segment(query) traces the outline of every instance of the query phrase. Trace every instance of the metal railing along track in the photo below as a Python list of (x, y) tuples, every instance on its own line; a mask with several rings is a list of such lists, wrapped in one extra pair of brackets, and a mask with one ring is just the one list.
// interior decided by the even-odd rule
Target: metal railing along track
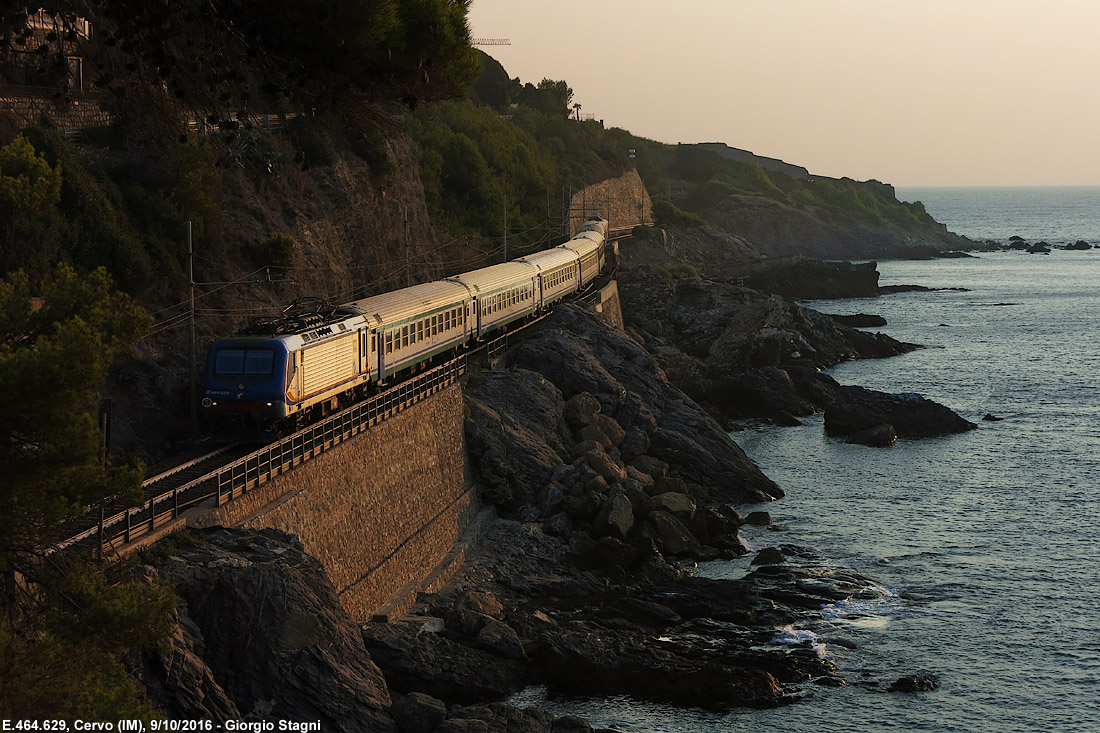
[(467, 354), (412, 377), (389, 389), (341, 411), (313, 425), (263, 447), (235, 461), (162, 494), (150, 498), (138, 507), (133, 507), (104, 518), (95, 526), (54, 545), (52, 551), (64, 550), (88, 542), (92, 543), (92, 556), (102, 559), (115, 555), (120, 548), (176, 520), (187, 510), (200, 506), (219, 507), (265, 484), (296, 466), (320, 455), (354, 436), (451, 385), (466, 371)]

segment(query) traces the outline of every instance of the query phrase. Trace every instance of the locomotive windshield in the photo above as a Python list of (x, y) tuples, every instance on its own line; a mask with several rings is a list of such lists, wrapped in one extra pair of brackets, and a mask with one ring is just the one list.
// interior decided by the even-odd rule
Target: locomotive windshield
[(274, 365), (274, 351), (270, 349), (251, 348), (247, 349), (235, 348), (227, 348), (217, 350), (215, 357), (214, 371), (216, 376), (234, 376), (238, 375), (255, 377), (272, 375)]

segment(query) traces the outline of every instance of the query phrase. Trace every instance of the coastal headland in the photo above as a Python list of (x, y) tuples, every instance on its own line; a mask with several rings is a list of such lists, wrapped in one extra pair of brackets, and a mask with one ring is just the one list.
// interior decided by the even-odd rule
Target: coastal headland
[[(743, 420), (796, 421), (799, 415), (859, 406), (822, 369), (847, 359), (888, 357), (919, 347), (851, 328), (790, 299), (729, 282), (680, 276), (639, 264), (619, 272), (626, 331), (579, 306), (565, 305), (509, 351), (503, 368), (472, 373), (465, 387), (467, 469), (486, 509), (474, 528), (465, 566), (441, 592), (424, 595), (403, 620), (357, 626), (346, 616), (319, 564), (292, 537), (270, 530), (210, 529), (173, 541), (154, 571), (172, 579), (182, 600), (170, 645), (136, 663), (139, 677), (157, 706), (179, 717), (271, 717), (323, 721), (325, 730), (446, 731), (558, 731), (591, 729), (586, 720), (508, 704), (508, 697), (531, 685), (585, 697), (617, 694), (695, 707), (774, 707), (800, 698), (795, 684), (844, 685), (845, 674), (808, 642), (783, 642), (778, 630), (820, 613), (822, 605), (882, 594), (872, 577), (799, 559), (811, 551), (779, 541), (753, 558), (752, 571), (739, 580), (715, 580), (693, 574), (695, 563), (744, 556), (739, 527), (771, 522), (761, 505), (785, 493), (747, 458), (727, 432)], [(245, 631), (224, 625), (260, 597)], [(868, 269), (836, 266), (863, 281)], [(957, 415), (952, 417), (935, 429), (957, 429)]]

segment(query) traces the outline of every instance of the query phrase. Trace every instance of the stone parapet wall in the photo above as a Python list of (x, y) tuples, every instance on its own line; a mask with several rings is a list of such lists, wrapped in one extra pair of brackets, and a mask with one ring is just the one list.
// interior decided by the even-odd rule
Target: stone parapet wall
[(306, 550), (322, 562), (348, 613), (358, 621), (365, 621), (405, 586), (423, 580), (446, 556), (475, 513), (477, 504), (465, 481), (462, 389), (455, 384), (211, 514), (202, 523), (255, 528), (275, 527), (298, 535)]
[(593, 309), (609, 322), (621, 330), (625, 329), (617, 282), (613, 280), (598, 292), (598, 296), (592, 304)]
[(636, 169), (632, 169), (618, 178), (606, 180), (585, 188), (573, 195), (571, 203), (570, 230), (571, 236), (576, 230), (578, 225), (590, 216), (600, 216), (608, 220), (612, 228), (626, 227), (644, 223), (652, 223), (652, 203), (641, 178)]

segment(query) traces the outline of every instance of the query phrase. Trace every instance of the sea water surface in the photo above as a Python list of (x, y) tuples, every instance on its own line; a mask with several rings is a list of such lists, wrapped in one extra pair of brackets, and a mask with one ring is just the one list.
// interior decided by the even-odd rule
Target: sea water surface
[[(633, 731), (717, 732), (722, 731), (1100, 731), (1100, 395), (1096, 389), (1100, 370), (1100, 254), (1100, 250), (1039, 255), (994, 252), (972, 259), (879, 262), (882, 283), (968, 289), (902, 293), (864, 300), (818, 301), (807, 304), (829, 313), (882, 313), (890, 335), (928, 347), (896, 358), (845, 363), (830, 371), (838, 381), (886, 391), (915, 391), (951, 407), (980, 426), (975, 431), (947, 437), (899, 441), (893, 448), (866, 448), (825, 436), (820, 415), (795, 428), (756, 427), (732, 436), (789, 495), (759, 508), (772, 513), (773, 528), (753, 528), (746, 538), (754, 549), (786, 543), (816, 548), (827, 563), (852, 568), (876, 579), (886, 590), (880, 600), (827, 607), (821, 617), (777, 637), (777, 641), (805, 640), (821, 645), (850, 684), (839, 689), (805, 685), (806, 699), (776, 710), (689, 711), (622, 698), (549, 703), (597, 722)], [(1001, 221), (995, 207), (969, 236), (1092, 239), (1088, 216), (1056, 236), (1034, 221), (1031, 228)], [(940, 689), (915, 695), (886, 691), (891, 681), (922, 669), (938, 676)], [(736, 578), (749, 570), (746, 559), (702, 566), (699, 573)], [(990, 199), (978, 193), (972, 211)], [(1004, 420), (981, 421), (987, 412)]]
[(1082, 240), (1095, 244), (1100, 243), (1100, 186), (1060, 186), (1056, 187), (897, 187), (896, 192), (899, 201), (921, 201), (933, 218), (946, 225), (950, 231), (978, 240), (1007, 241), (1009, 237), (1018, 236), (1030, 241), (1044, 240), (1054, 244), (1067, 244)]

